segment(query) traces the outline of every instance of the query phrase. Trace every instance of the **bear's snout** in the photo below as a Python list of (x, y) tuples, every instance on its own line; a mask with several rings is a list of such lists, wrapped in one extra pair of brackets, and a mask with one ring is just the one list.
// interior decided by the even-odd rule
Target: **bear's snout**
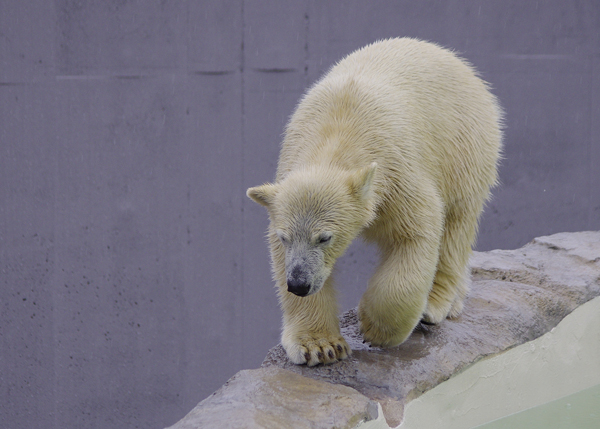
[(310, 284), (307, 283), (301, 280), (295, 279), (290, 279), (287, 281), (288, 291), (298, 296), (302, 297), (307, 296), (310, 290)]

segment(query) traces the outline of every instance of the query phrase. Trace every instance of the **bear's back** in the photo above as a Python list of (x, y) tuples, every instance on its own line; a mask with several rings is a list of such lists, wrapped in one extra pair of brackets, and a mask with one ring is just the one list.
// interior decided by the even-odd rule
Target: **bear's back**
[[(291, 170), (308, 164), (333, 163), (348, 169), (365, 166), (374, 161), (378, 163), (383, 174), (408, 170), (419, 176), (428, 175), (447, 201), (486, 189), (496, 181), (496, 166), (501, 144), (501, 110), (495, 98), (470, 65), (449, 51), (427, 42), (404, 38), (384, 40), (367, 46), (349, 55), (337, 64), (302, 97), (287, 127), (280, 157), (278, 180)], [(475, 177), (469, 173), (475, 169), (479, 171)]]

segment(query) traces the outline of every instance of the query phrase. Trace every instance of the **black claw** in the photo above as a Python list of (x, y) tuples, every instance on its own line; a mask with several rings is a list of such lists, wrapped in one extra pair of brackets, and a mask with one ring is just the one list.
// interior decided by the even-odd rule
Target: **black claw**
[(339, 343), (336, 347), (338, 351), (338, 352), (342, 352), (343, 350), (343, 348)]
[(328, 353), (328, 355), (330, 359), (334, 359), (335, 357), (334, 353), (332, 352), (334, 351), (329, 350)]
[(317, 358), (320, 360), (322, 360), (324, 356), (322, 352), (318, 352), (317, 354)]
[(306, 352), (304, 355), (305, 360), (308, 362), (310, 359), (310, 353)]

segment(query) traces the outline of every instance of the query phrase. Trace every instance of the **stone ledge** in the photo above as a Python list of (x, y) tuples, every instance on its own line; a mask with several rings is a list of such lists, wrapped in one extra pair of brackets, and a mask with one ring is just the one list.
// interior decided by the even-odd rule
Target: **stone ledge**
[(388, 349), (371, 348), (364, 344), (358, 330), (357, 310), (350, 310), (341, 316), (342, 332), (353, 350), (352, 358), (335, 364), (310, 368), (291, 364), (280, 345), (271, 349), (259, 370), (241, 371), (216, 393), (203, 401), (172, 429), (219, 427), (354, 427), (358, 421), (376, 418), (376, 412), (372, 401), (380, 402), (389, 426), (396, 426), (401, 422), (405, 404), (481, 359), (534, 339), (549, 331), (574, 309), (600, 294), (600, 232), (559, 233), (537, 239), (520, 249), (475, 253), (471, 261), (473, 285), (462, 315), (458, 319), (447, 320), (438, 326), (419, 326), (407, 341), (399, 347)]
[(238, 371), (223, 387), (201, 402), (186, 417), (171, 428), (176, 429), (223, 428), (245, 428), (249, 427), (264, 428), (313, 428), (317, 427), (340, 428), (353, 428), (361, 422), (377, 418), (377, 405), (352, 388), (311, 379), (277, 367)]

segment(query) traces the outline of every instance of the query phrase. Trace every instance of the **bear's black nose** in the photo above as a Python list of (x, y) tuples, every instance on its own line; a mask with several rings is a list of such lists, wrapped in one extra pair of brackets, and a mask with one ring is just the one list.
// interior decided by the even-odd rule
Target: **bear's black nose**
[(309, 294), (310, 287), (311, 286), (303, 281), (300, 281), (295, 279), (291, 279), (287, 281), (288, 291), (298, 296), (303, 297)]

